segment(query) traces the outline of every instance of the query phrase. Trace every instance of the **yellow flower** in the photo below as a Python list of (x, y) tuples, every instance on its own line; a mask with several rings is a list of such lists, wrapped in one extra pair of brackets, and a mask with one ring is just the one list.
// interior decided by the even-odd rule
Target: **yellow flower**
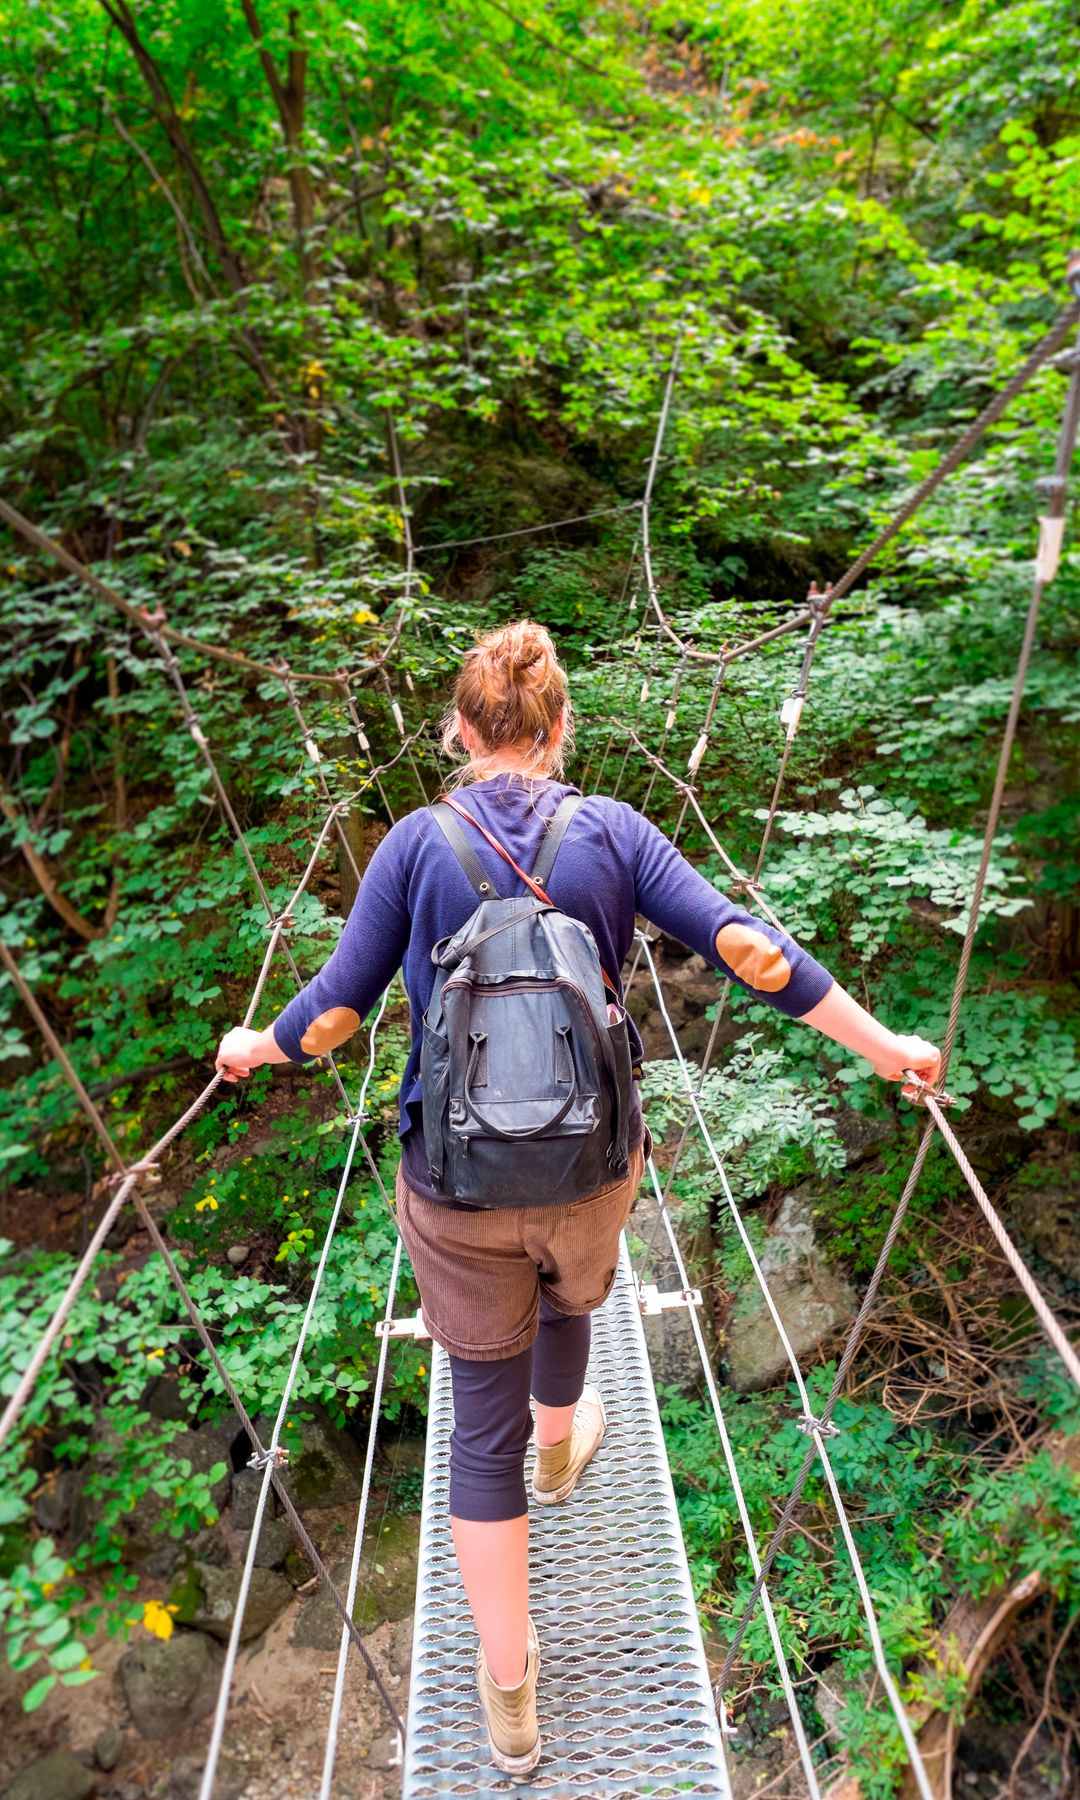
[(43, 1595), (47, 1597), (55, 1591), (56, 1586), (56, 1582), (46, 1582), (42, 1584), (41, 1591)]
[(165, 1353), (164, 1348), (155, 1348), (147, 1352), (148, 1358), (158, 1358), (163, 1357)]
[(78, 1667), (81, 1672), (89, 1671), (92, 1667), (92, 1663), (90, 1658), (86, 1657), (79, 1663)]
[(426, 1366), (421, 1362), (418, 1369), (418, 1375), (421, 1377), (425, 1376), (427, 1372)]
[(161, 1640), (168, 1640), (173, 1633), (174, 1627), (172, 1615), (179, 1609), (174, 1605), (167, 1605), (155, 1599), (145, 1603), (143, 1608), (142, 1623), (145, 1628)]
[(203, 1197), (200, 1201), (196, 1202), (195, 1209), (197, 1212), (201, 1212), (208, 1208), (214, 1210), (218, 1210), (218, 1201), (213, 1195), (208, 1195)]
[(311, 1190), (305, 1189), (302, 1192), (302, 1197), (309, 1197), (310, 1191)]
[(353, 623), (360, 625), (373, 625), (378, 623), (378, 617), (367, 609), (359, 609), (352, 614)]

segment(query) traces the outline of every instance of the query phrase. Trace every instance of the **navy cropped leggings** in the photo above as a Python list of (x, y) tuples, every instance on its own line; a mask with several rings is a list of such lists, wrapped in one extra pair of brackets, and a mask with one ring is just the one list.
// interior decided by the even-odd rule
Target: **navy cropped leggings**
[(499, 1360), (477, 1361), (450, 1355), (456, 1421), (450, 1439), (450, 1513), (456, 1518), (490, 1523), (518, 1518), (527, 1512), (524, 1461), (533, 1426), (529, 1406), (530, 1393), (540, 1404), (558, 1407), (574, 1404), (582, 1394), (591, 1340), (590, 1314), (571, 1315), (560, 1312), (541, 1294), (539, 1330), (533, 1344), (516, 1354)]

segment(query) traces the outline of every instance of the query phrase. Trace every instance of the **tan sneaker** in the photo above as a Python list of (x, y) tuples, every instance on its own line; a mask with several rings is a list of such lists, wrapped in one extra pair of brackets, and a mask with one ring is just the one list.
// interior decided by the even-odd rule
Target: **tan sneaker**
[(601, 1443), (606, 1431), (606, 1417), (599, 1391), (591, 1384), (586, 1384), (578, 1405), (571, 1434), (557, 1445), (537, 1448), (532, 1481), (532, 1490), (537, 1501), (543, 1504), (553, 1504), (563, 1500), (571, 1493), (584, 1469)]
[(536, 1690), (540, 1661), (537, 1635), (530, 1615), (528, 1622), (526, 1673), (521, 1683), (512, 1688), (501, 1687), (493, 1681), (488, 1673), (483, 1646), (477, 1652), (477, 1685), (486, 1723), (492, 1759), (499, 1770), (513, 1777), (525, 1777), (535, 1768), (540, 1757), (542, 1744), (537, 1720)]

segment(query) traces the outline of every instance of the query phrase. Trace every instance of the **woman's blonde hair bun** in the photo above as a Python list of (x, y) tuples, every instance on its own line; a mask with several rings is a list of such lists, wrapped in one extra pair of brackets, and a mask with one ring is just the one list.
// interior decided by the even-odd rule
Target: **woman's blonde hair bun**
[[(469, 758), (474, 771), (512, 749), (520, 756), (523, 773), (548, 777), (562, 774), (564, 749), (570, 746), (571, 714), (567, 676), (559, 662), (553, 640), (544, 626), (525, 618), (479, 635), (475, 647), (467, 652), (455, 684), (453, 704), (444, 721), (443, 746), (451, 754), (458, 746), (457, 712), (467, 721), (488, 754)], [(566, 723), (560, 742), (552, 744), (551, 735), (561, 717)]]

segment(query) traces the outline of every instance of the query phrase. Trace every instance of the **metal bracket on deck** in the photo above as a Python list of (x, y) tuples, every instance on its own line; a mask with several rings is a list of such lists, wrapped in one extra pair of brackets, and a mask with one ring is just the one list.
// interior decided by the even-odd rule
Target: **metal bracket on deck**
[(677, 1291), (661, 1292), (656, 1284), (645, 1284), (639, 1281), (637, 1285), (640, 1311), (645, 1316), (655, 1316), (665, 1311), (701, 1307), (703, 1303), (701, 1291), (695, 1287)]
[(375, 1333), (377, 1337), (403, 1338), (408, 1337), (418, 1341), (430, 1341), (431, 1335), (425, 1323), (421, 1312), (417, 1312), (413, 1317), (378, 1321), (375, 1326)]

